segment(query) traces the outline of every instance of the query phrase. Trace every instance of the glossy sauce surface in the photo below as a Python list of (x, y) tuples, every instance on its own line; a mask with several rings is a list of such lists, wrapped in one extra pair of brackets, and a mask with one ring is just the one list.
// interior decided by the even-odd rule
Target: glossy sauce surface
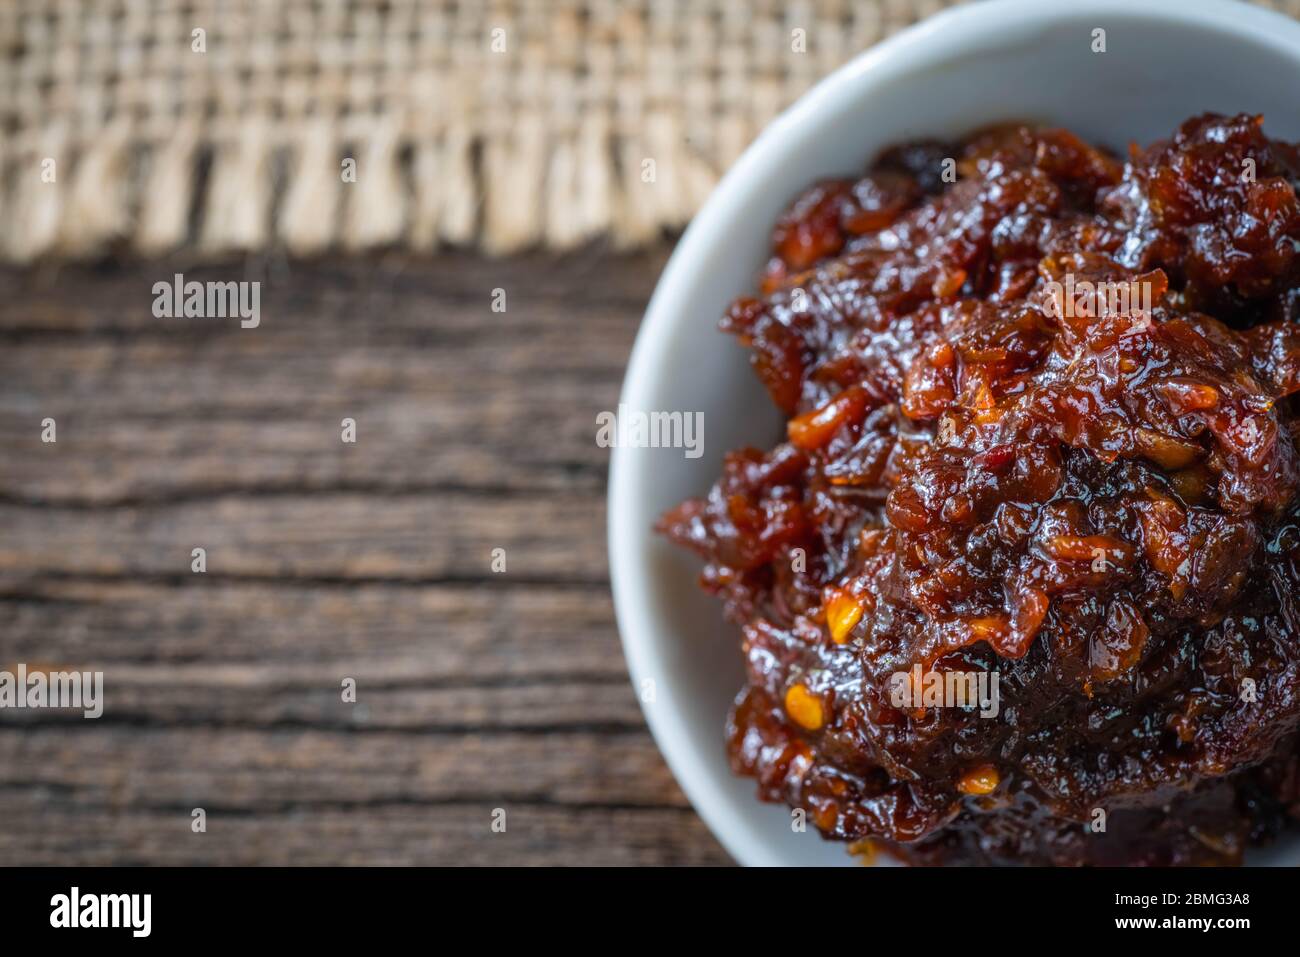
[[(733, 303), (721, 325), (749, 349), (754, 369), (787, 419), (787, 439), (773, 449), (734, 451), (714, 489), (664, 515), (660, 529), (704, 558), (703, 582), (741, 627), (748, 677), (726, 730), (734, 768), (756, 779), (761, 797), (803, 808), (827, 838), (880, 841), (913, 862), (1186, 864), (1236, 861), (1245, 845), (1268, 838), (1300, 807), (1296, 733), (1300, 720), (1300, 523), (1294, 392), (1300, 391), (1300, 151), (1267, 138), (1258, 116), (1189, 119), (1172, 137), (1118, 159), (1063, 130), (1000, 127), (952, 144), (914, 143), (888, 150), (861, 180), (818, 183), (795, 201), (778, 224), (758, 294)], [(971, 704), (898, 704), (898, 675), (997, 675), (997, 715)]]

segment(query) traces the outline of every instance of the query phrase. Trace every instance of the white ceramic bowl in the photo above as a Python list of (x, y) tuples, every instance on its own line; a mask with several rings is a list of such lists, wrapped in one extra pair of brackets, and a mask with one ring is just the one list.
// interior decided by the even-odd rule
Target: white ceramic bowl
[[(698, 562), (651, 532), (656, 517), (683, 498), (705, 492), (719, 473), (723, 452), (747, 444), (770, 448), (780, 434), (780, 419), (749, 368), (745, 351), (715, 327), (731, 298), (753, 290), (768, 253), (770, 228), (782, 210), (801, 189), (820, 177), (858, 173), (879, 150), (898, 141), (924, 136), (953, 137), (997, 120), (1026, 120), (1062, 125), (1115, 149), (1165, 136), (1187, 117), (1204, 111), (1264, 113), (1269, 135), (1300, 141), (1295, 91), (1300, 89), (1300, 24), (1280, 15), (1227, 0), (988, 0), (947, 11), (869, 50), (827, 78), (771, 124), (728, 173), (688, 229), (663, 273), (636, 340), (621, 398), (628, 409), (701, 411), (705, 454), (693, 459), (674, 449), (617, 448), (612, 457), (609, 494), (609, 547), (613, 592), (628, 665), (642, 702), (651, 730), (684, 791), (718, 839), (737, 861), (750, 865), (851, 863), (842, 846), (791, 831), (788, 809), (757, 802), (753, 781), (731, 775), (723, 746), (723, 716), (743, 682), (738, 632), (723, 622), (717, 604), (697, 589)], [(1269, 852), (1267, 860), (1295, 863), (1300, 857), (1294, 846)], [(1092, 53), (1093, 29), (1106, 30), (1106, 52)]]

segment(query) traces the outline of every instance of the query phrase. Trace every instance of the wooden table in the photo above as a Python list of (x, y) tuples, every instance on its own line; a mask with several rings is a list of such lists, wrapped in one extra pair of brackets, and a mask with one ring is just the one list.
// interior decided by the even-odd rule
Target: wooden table
[[(613, 408), (635, 329), (666, 253), (494, 261), (466, 256), (338, 258), (305, 265), (267, 258), (203, 267), (180, 261), (0, 274), (0, 665), (104, 671), (105, 714), (98, 721), (55, 710), (0, 710), (0, 864), (703, 864), (728, 860), (680, 793), (646, 729), (628, 679), (613, 620), (604, 546), (607, 451), (595, 445), (596, 412)], [(179, 272), (189, 281), (261, 280), (261, 326), (243, 330), (236, 319), (155, 319), (153, 285)], [(356, 419), (356, 444), (342, 442), (342, 419)], [(206, 549), (206, 573), (192, 572), (192, 549)], [(55, 419), (57, 442), (40, 441), (44, 418)], [(356, 680), (357, 702), (343, 702), (344, 679)], [(491, 570), (495, 548), (505, 549), (506, 572)], [(206, 832), (192, 829), (194, 808), (205, 810)], [(505, 809), (505, 833), (491, 829), (496, 808)], [(493, 312), (494, 290), (505, 290), (505, 312)]]

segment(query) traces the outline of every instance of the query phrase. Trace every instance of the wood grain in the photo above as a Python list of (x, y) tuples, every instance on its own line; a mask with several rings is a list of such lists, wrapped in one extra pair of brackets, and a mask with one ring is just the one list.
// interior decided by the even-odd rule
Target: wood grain
[[(666, 249), (641, 254), (489, 260), (466, 256), (341, 258), (303, 264), (264, 259), (191, 269), (184, 263), (124, 264), (0, 274), (0, 664), (103, 670), (106, 708), (98, 722), (51, 710), (0, 711), (0, 863), (225, 864), (718, 864), (728, 859), (686, 803), (643, 725), (614, 630), (603, 543), (606, 452), (594, 444), (596, 412), (613, 407), (630, 345)], [(236, 320), (154, 318), (152, 285), (181, 271), (189, 281), (261, 280), (261, 326), (242, 330)], [(357, 420), (357, 443), (340, 441), (342, 418)], [(40, 441), (43, 418), (57, 420), (58, 442)], [(191, 572), (192, 548), (206, 549), (207, 573)], [(207, 832), (191, 832), (191, 811), (207, 812)], [(356, 680), (356, 704), (340, 700), (345, 678)], [(505, 548), (506, 573), (492, 570), (492, 549)], [(506, 832), (491, 830), (495, 808), (506, 810)], [(493, 290), (505, 290), (506, 311), (492, 311)]]

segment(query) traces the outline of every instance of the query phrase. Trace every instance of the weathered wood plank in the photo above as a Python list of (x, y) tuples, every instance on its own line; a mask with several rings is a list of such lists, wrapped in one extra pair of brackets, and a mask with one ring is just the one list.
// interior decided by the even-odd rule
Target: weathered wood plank
[[(642, 717), (627, 681), (564, 680), (533, 683), (422, 688), (388, 687), (361, 676), (343, 675), (356, 681), (357, 703), (343, 703), (339, 673), (279, 679), (242, 669), (173, 668), (165, 670), (121, 666), (104, 669), (104, 721), (140, 726), (275, 729), (296, 728), (424, 731), (434, 734), (472, 733), (476, 731), (555, 732), (582, 728), (617, 733), (642, 729)], [(81, 719), (80, 712), (19, 711), (4, 716), (6, 724), (74, 726)]]
[[(661, 252), (628, 259), (613, 256), (598, 274), (581, 259), (517, 264), (461, 257), (418, 274), (344, 259), (265, 278), (261, 326), (242, 330), (236, 320), (164, 320), (152, 316), (152, 282), (170, 278), (175, 268), (139, 265), (88, 276), (74, 271), (64, 284), (47, 278), (0, 273), (0, 383), (0, 493), (25, 500), (104, 503), (221, 491), (426, 488), (443, 485), (517, 489), (601, 488), (608, 454), (594, 442), (596, 412), (613, 407), (639, 315), (663, 257)], [(186, 278), (204, 281), (243, 278), (234, 265), (185, 271)], [(50, 416), (59, 424), (58, 444), (40, 442), (40, 422)], [(357, 444), (340, 441), (340, 421), (347, 416), (357, 421)], [(505, 312), (492, 311), (493, 290), (507, 291)]]
[(580, 863), (601, 866), (719, 865), (729, 862), (701, 821), (689, 809), (659, 808), (556, 807), (533, 804), (509, 805), (504, 834), (490, 831), (491, 810), (479, 805), (375, 806), (364, 811), (325, 809), (268, 814), (209, 816), (207, 833), (193, 834), (187, 809), (168, 812), (92, 809), (71, 811), (0, 791), (0, 819), (25, 836), (20, 843), (0, 844), (0, 864), (45, 866), (65, 864), (250, 865), (426, 865), (433, 864), (554, 866)]
[(448, 803), (497, 805), (509, 801), (575, 805), (686, 806), (649, 735), (643, 731), (555, 731), (544, 734), (499, 734), (457, 730), (448, 734), (194, 727), (132, 727), (105, 721), (79, 720), (28, 726), (10, 721), (7, 714), (0, 725), (0, 766), (6, 767), (5, 790), (21, 787), (59, 791), (65, 803), (120, 809), (163, 809), (198, 806), (238, 814), (295, 808)]
[[(53, 711), (0, 713), (0, 864), (723, 863), (727, 858), (689, 808), (646, 731), (616, 638), (605, 570), (603, 493), (608, 452), (595, 446), (595, 412), (612, 407), (643, 306), (667, 253), (486, 260), (465, 256), (340, 258), (302, 265), (263, 260), (190, 269), (184, 262), (0, 274), (0, 669), (22, 663), (105, 671), (105, 716), (97, 722)], [(151, 285), (179, 270), (192, 280), (262, 279), (262, 325), (154, 318)], [(190, 572), (190, 549), (207, 548), (208, 573)], [(40, 419), (58, 420), (58, 443), (40, 442)], [(341, 418), (358, 420), (357, 444), (340, 442)], [(208, 833), (190, 832), (192, 808), (208, 810)], [(357, 703), (341, 701), (342, 679), (357, 679)], [(506, 808), (507, 833), (491, 832), (491, 811)], [(506, 572), (492, 571), (492, 548), (506, 549)], [(506, 290), (506, 312), (491, 311), (494, 289)]]
[(11, 661), (49, 661), (115, 670), (140, 665), (164, 675), (186, 673), (219, 676), (238, 669), (258, 680), (276, 678), (318, 681), (344, 674), (386, 685), (426, 686), (584, 677), (603, 681), (626, 680), (626, 668), (612, 626), (612, 603), (604, 586), (519, 585), (509, 581), (479, 585), (299, 584), (213, 581), (194, 576), (175, 586), (132, 581), (42, 580), (0, 584), (0, 648)]
[(505, 549), (506, 570), (501, 579), (600, 582), (606, 578), (603, 500), (586, 493), (556, 492), (544, 496), (432, 491), (426, 494), (331, 494), (267, 496), (224, 495), (201, 501), (92, 510), (0, 504), (0, 575), (89, 575), (137, 579), (149, 576), (191, 576), (192, 548), (206, 549), (207, 576), (367, 580), (378, 579), (476, 581), (492, 576), (493, 549)]

